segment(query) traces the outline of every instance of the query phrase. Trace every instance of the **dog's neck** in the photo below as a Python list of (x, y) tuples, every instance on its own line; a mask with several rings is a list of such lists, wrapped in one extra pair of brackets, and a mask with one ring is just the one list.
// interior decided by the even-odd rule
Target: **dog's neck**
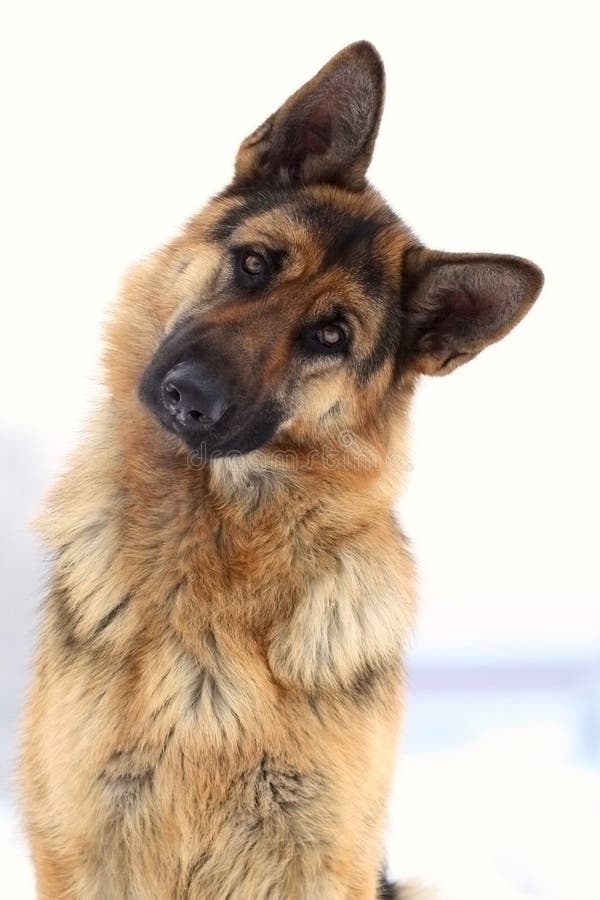
[[(61, 607), (69, 640), (89, 641), (132, 596), (138, 611), (110, 635), (104, 628), (101, 633), (124, 649), (140, 628), (164, 620), (190, 652), (201, 655), (204, 636), (211, 630), (240, 628), (262, 647), (277, 677), (309, 687), (324, 680), (350, 680), (360, 666), (370, 666), (396, 654), (400, 637), (408, 632), (413, 608), (412, 562), (392, 517), (393, 482), (388, 462), (360, 471), (315, 462), (309, 470), (267, 455), (191, 465), (188, 455), (151, 424), (121, 419), (109, 405), (97, 420), (72, 465), (55, 490), (41, 527), (56, 555), (56, 586), (65, 599)], [(116, 432), (121, 440), (110, 442)]]
[(168, 539), (168, 530), (178, 522), (190, 543), (210, 529), (227, 533), (235, 540), (275, 531), (278, 523), (284, 523), (283, 531), (300, 539), (309, 516), (323, 533), (330, 532), (333, 539), (380, 521), (390, 513), (401, 484), (406, 466), (404, 447), (397, 443), (385, 446), (355, 437), (351, 445), (344, 434), (339, 442), (333, 437), (316, 448), (281, 444), (240, 457), (206, 460), (192, 451), (186, 451), (181, 443), (145, 417), (130, 418), (109, 402), (94, 420), (72, 466), (62, 478), (41, 521), (42, 531), (54, 547), (62, 545), (67, 537), (51, 524), (60, 519), (55, 510), (70, 520), (89, 526), (87, 509), (93, 518), (101, 508), (103, 519), (118, 522), (124, 549), (134, 541), (139, 551)]

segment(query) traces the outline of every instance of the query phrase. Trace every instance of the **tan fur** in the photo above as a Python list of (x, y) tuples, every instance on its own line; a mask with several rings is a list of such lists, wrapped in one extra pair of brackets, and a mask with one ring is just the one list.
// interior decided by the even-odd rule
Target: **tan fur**
[[(108, 329), (105, 359), (107, 396), (47, 505), (40, 527), (53, 558), (52, 582), (44, 609), (35, 675), (27, 707), (21, 770), (24, 812), (41, 900), (159, 900), (163, 898), (221, 900), (374, 900), (383, 859), (382, 835), (402, 699), (401, 656), (413, 624), (415, 601), (413, 563), (392, 511), (406, 465), (407, 415), (419, 361), (399, 375), (391, 355), (364, 378), (326, 358), (306, 364), (294, 356), (290, 337), (298, 322), (320, 315), (340, 295), (355, 326), (357, 367), (385, 340), (385, 307), (342, 265), (323, 266), (326, 248), (318, 234), (281, 207), (248, 215), (227, 240), (254, 243), (269, 241), (286, 250), (286, 270), (258, 304), (231, 296), (226, 303), (213, 301), (228, 250), (212, 231), (242, 200), (226, 194), (214, 200), (175, 240), (129, 272)], [(240, 458), (201, 460), (174, 435), (163, 430), (138, 399), (139, 381), (162, 340), (183, 317), (227, 332), (228, 349), (246, 380), (273, 394), (289, 411), (272, 441)], [(400, 286), (404, 258), (416, 241), (372, 189), (310, 183), (303, 196), (340, 214), (384, 220), (372, 246), (390, 286)], [(351, 171), (354, 187), (368, 161), (379, 117), (375, 112)], [(250, 173), (258, 138), (243, 146), (237, 168)]]
[[(329, 468), (314, 459), (305, 473), (277, 452), (215, 463), (210, 472), (198, 467), (131, 402), (132, 387), (172, 307), (156, 308), (170, 283), (176, 299), (186, 302), (179, 280), (171, 253), (186, 253), (188, 248), (166, 250), (127, 278), (120, 312), (110, 332), (109, 379), (112, 397), (90, 428), (89, 435), (51, 499), (42, 527), (51, 548), (58, 552), (35, 685), (29, 704), (24, 772), (28, 824), (43, 897), (121, 897), (126, 886), (106, 887), (99, 875), (108, 858), (121, 860), (132, 897), (185, 896), (184, 875), (209, 847), (223, 897), (233, 890), (251, 851), (253, 876), (234, 895), (255, 900), (279, 884), (282, 897), (371, 897), (382, 858), (381, 834), (399, 710), (398, 648), (410, 633), (413, 613), (412, 563), (390, 512), (399, 474), (385, 459), (386, 449), (369, 436), (337, 451), (357, 455), (357, 467)], [(300, 434), (332, 400), (345, 395), (348, 423), (357, 428), (358, 411), (345, 384), (334, 382), (323, 404), (310, 386), (315, 408), (303, 407)], [(267, 791), (257, 800), (251, 784), (265, 751), (272, 762), (281, 802)], [(150, 809), (128, 804), (129, 782), (153, 770)], [(364, 706), (344, 702), (361, 677), (372, 678), (373, 699)], [(293, 815), (295, 781), (287, 788), (288, 770), (300, 775), (307, 808)], [(98, 635), (99, 625), (128, 595), (127, 607)], [(87, 658), (71, 658), (71, 650), (89, 643), (96, 651)], [(151, 302), (157, 319), (137, 313)], [(361, 464), (367, 450), (374, 461), (371, 470)], [(172, 804), (184, 781), (182, 806)], [(333, 451), (340, 427), (328, 436)], [(120, 342), (133, 351), (116, 355)], [(72, 886), (54, 889), (57, 878)]]

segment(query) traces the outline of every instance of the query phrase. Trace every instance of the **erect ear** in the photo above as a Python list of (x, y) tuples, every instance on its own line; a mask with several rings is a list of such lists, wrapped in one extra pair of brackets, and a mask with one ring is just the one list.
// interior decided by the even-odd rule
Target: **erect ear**
[(403, 306), (405, 317), (405, 350), (409, 367), (426, 374), (444, 375), (471, 359), (489, 344), (503, 337), (522, 319), (537, 297), (543, 284), (543, 274), (539, 268), (527, 260), (515, 256), (441, 253), (418, 247), (409, 250), (405, 257), (403, 277)]
[(379, 125), (384, 95), (384, 69), (378, 53), (369, 42), (358, 42), (347, 47), (330, 60), (314, 77), (287, 100), (282, 107), (241, 144), (236, 161), (234, 184), (240, 186), (255, 184), (280, 184), (325, 182), (342, 185), (351, 189), (359, 189), (363, 186)]

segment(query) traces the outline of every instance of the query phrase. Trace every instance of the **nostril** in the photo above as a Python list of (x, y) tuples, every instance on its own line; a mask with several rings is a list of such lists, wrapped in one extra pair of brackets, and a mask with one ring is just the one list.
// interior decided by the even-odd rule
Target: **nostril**
[(164, 387), (164, 393), (168, 400), (174, 404), (179, 404), (181, 398), (181, 394), (177, 387), (173, 384), (169, 382)]
[(160, 386), (160, 398), (163, 409), (163, 416), (167, 417), (168, 424), (179, 430), (183, 428), (195, 432), (214, 425), (223, 415), (227, 407), (222, 388), (200, 364), (188, 361), (180, 363), (167, 372)]

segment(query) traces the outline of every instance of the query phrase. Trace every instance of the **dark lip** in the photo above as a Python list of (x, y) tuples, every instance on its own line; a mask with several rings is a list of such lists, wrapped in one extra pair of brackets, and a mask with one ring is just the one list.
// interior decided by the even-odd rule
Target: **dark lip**
[(191, 453), (195, 454), (195, 461), (200, 462), (212, 459), (229, 457), (234, 458), (244, 456), (266, 445), (275, 432), (274, 427), (268, 439), (257, 442), (247, 440), (246, 429), (242, 428), (228, 434), (217, 435), (210, 429), (204, 432), (191, 433), (186, 430), (171, 426), (161, 422), (162, 426), (175, 435), (182, 441)]
[(223, 455), (220, 451), (220, 445), (227, 442), (215, 435), (215, 431), (208, 428), (191, 432), (175, 420), (168, 424), (162, 423), (166, 429), (177, 435), (189, 450), (199, 455), (199, 459), (206, 458), (210, 458)]

